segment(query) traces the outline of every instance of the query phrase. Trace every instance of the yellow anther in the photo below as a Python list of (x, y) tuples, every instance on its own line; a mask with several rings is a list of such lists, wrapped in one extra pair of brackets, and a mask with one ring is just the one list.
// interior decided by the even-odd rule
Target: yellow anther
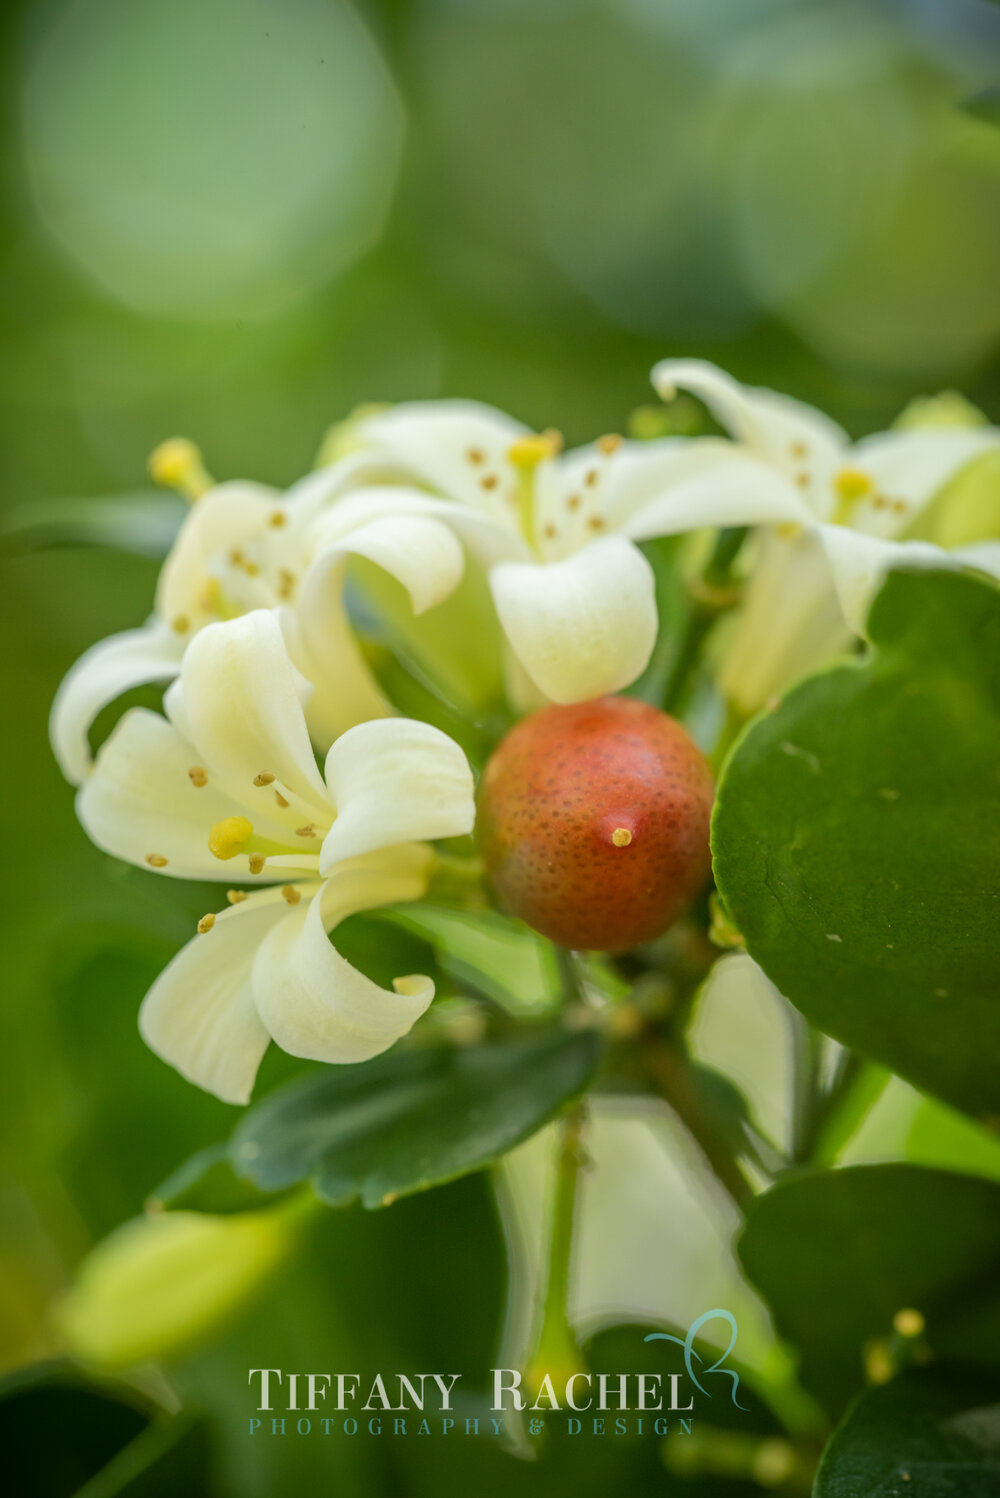
[(287, 514), (282, 510), (273, 510), (268, 517), (268, 525), (273, 528), (283, 528), (287, 523)]
[(245, 554), (241, 547), (231, 547), (228, 553), (228, 560), (233, 566), (242, 567), (245, 561)]
[(872, 493), (874, 485), (870, 476), (861, 469), (846, 467), (839, 470), (834, 477), (833, 484), (838, 497), (846, 503), (852, 503)]
[(491, 491), (497, 487), (499, 480), (497, 476), (493, 474), (489, 474), (480, 479), (480, 487), (486, 491)]
[(243, 565), (243, 569), (248, 576), (255, 577), (259, 575), (260, 571), (259, 565), (255, 562), (251, 560), (246, 560)]
[(193, 766), (188, 769), (188, 776), (193, 786), (198, 788), (202, 788), (207, 785), (208, 777), (206, 770), (200, 766)]
[(168, 862), (167, 857), (157, 853), (150, 853), (145, 856), (145, 861), (150, 867), (159, 869), (167, 866)]
[(811, 474), (804, 470), (797, 473), (794, 480), (797, 486), (802, 489), (807, 489), (811, 483)]
[(280, 791), (275, 790), (274, 794), (276, 802), (281, 808), (287, 808), (290, 804), (288, 800), (282, 795)]
[(170, 622), (170, 627), (175, 633), (183, 635), (188, 632), (190, 626), (190, 622), (187, 616), (181, 614), (175, 616)]
[(605, 527), (605, 522), (602, 516), (594, 514), (588, 517), (587, 524), (590, 529), (594, 531), (601, 531)]
[(248, 892), (237, 889), (231, 889), (227, 891), (227, 900), (232, 906), (243, 902), (248, 898)]
[(789, 450), (793, 458), (798, 459), (804, 459), (808, 454), (808, 445), (802, 439), (791, 442)]
[(231, 816), (221, 820), (212, 826), (209, 833), (208, 844), (209, 849), (216, 858), (223, 860), (231, 859), (243, 850), (253, 834), (253, 826), (249, 819), (243, 816)]
[(207, 913), (197, 922), (197, 930), (199, 934), (205, 934), (213, 928), (216, 921), (216, 915), (213, 913)]
[(549, 521), (543, 528), (543, 534), (546, 539), (551, 540), (555, 539), (558, 534), (557, 527)]
[(481, 449), (475, 448), (469, 448), (466, 452), (467, 461), (474, 466), (480, 466), (485, 460), (485, 455)]
[(256, 875), (262, 872), (266, 863), (266, 858), (264, 854), (260, 853), (252, 853), (249, 857), (249, 870), (252, 875)]
[(876, 1340), (868, 1343), (864, 1350), (864, 1369), (869, 1382), (874, 1385), (886, 1384), (893, 1376), (895, 1369), (887, 1347), (884, 1341)]
[(264, 787), (273, 783), (276, 777), (272, 772), (262, 771), (257, 774), (252, 781), (255, 787)]
[(589, 487), (596, 485), (600, 477), (599, 472), (596, 468), (591, 468), (586, 473), (584, 477), (584, 483)]
[(287, 885), (282, 888), (281, 893), (283, 898), (290, 906), (295, 905), (301, 901), (301, 891), (292, 885)]
[(607, 434), (597, 439), (596, 445), (601, 452), (607, 455), (611, 455), (621, 447), (623, 440), (621, 436), (617, 434)]
[(914, 1308), (903, 1308), (897, 1312), (893, 1319), (893, 1328), (901, 1336), (908, 1339), (914, 1339), (922, 1335), (925, 1329), (925, 1319), (922, 1313)]
[(531, 471), (543, 461), (553, 458), (562, 450), (563, 442), (561, 434), (552, 428), (542, 433), (519, 438), (508, 449), (507, 458), (518, 470)]
[(307, 824), (296, 829), (295, 835), (301, 838), (310, 839), (314, 838), (318, 835), (317, 830), (314, 824)]
[(156, 484), (179, 492), (193, 502), (212, 487), (212, 480), (204, 466), (201, 452), (193, 442), (184, 438), (172, 438), (162, 443), (154, 449), (148, 461), (149, 472)]
[(296, 583), (295, 573), (286, 568), (280, 568), (278, 574), (278, 582), (277, 591), (279, 598), (285, 601), (289, 600), (293, 595)]
[(581, 497), (577, 494), (570, 494), (566, 500), (566, 506), (569, 511), (573, 512), (579, 509), (582, 503)]
[(614, 846), (620, 848), (629, 846), (632, 840), (632, 832), (628, 829), (623, 827), (619, 827), (614, 829), (611, 836), (611, 840)]

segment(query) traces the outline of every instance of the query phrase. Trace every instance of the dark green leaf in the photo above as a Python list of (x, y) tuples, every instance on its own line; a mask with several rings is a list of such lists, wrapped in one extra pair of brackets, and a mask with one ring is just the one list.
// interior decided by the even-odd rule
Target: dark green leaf
[(978, 1498), (995, 1498), (1000, 1491), (1000, 1381), (976, 1371), (945, 1367), (912, 1371), (862, 1396), (835, 1433), (823, 1455), (814, 1490), (815, 1498)]
[(153, 1410), (131, 1390), (87, 1379), (68, 1364), (43, 1364), (19, 1372), (0, 1382), (0, 1444), (4, 1472), (30, 1482), (30, 1498), (70, 1498), (147, 1427)]
[(154, 491), (108, 499), (70, 499), (45, 501), (16, 509), (4, 519), (0, 532), (0, 554), (19, 554), (67, 545), (89, 545), (106, 547), (159, 559), (166, 555), (173, 543), (188, 507), (175, 496)]
[(186, 1498), (210, 1498), (215, 1491), (209, 1469), (210, 1448), (206, 1426), (196, 1419), (181, 1417), (151, 1424), (126, 1447), (118, 1453), (106, 1467), (77, 1493), (73, 1498), (176, 1498), (179, 1493)]
[(186, 1161), (152, 1192), (146, 1202), (146, 1210), (193, 1211), (220, 1215), (255, 1210), (272, 1205), (277, 1198), (274, 1193), (264, 1193), (249, 1181), (236, 1176), (229, 1159), (229, 1148), (226, 1141), (200, 1151)]
[(439, 1184), (485, 1166), (528, 1137), (585, 1087), (599, 1060), (599, 1041), (592, 1032), (560, 1033), (474, 1047), (400, 1050), (362, 1065), (330, 1068), (269, 1095), (248, 1113), (232, 1138), (234, 1167), (266, 1191), (311, 1179), (319, 1195), (334, 1206), (359, 1198), (373, 1208), (392, 1198)]
[(720, 784), (712, 828), (716, 876), (724, 901), (757, 962), (813, 1024), (978, 1117), (1000, 1113), (1000, 975), (996, 956), (1000, 852), (1000, 592), (994, 584), (960, 573), (891, 575), (870, 612), (871, 653), (863, 662), (838, 665), (803, 682), (776, 709), (751, 724), (730, 758)]
[(746, 1273), (772, 1307), (779, 1332), (800, 1350), (802, 1381), (835, 1412), (862, 1386), (864, 1349), (870, 1339), (891, 1337), (894, 1314), (904, 1308), (916, 1308), (926, 1319), (926, 1338), (931, 1351), (970, 1361), (1000, 1362), (1000, 1348), (985, 1318), (995, 1297), (992, 1287), (1000, 1270), (1000, 1184), (905, 1164), (887, 1164), (788, 1175), (752, 1205), (738, 1248)]

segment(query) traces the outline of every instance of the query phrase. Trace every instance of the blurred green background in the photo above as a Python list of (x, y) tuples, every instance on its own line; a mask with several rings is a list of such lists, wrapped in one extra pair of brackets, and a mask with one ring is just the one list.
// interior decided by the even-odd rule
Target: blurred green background
[[(148, 450), (175, 432), (195, 438), (213, 474), (288, 484), (310, 466), (324, 428), (360, 402), (460, 394), (494, 402), (535, 426), (559, 425), (571, 442), (616, 428), (649, 396), (648, 367), (665, 354), (695, 354), (824, 406), (858, 435), (886, 424), (912, 395), (957, 386), (995, 419), (1000, 409), (1000, 130), (996, 129), (1000, 6), (976, 0), (373, 0), (13, 0), (2, 12), (6, 144), (0, 202), (4, 514), (41, 501), (143, 491)], [(45, 716), (60, 675), (90, 642), (145, 617), (156, 571), (154, 560), (73, 546), (3, 560), (1, 696), (8, 716), (0, 1047), (0, 1368), (12, 1369), (57, 1350), (44, 1311), (90, 1243), (129, 1216), (181, 1157), (228, 1131), (234, 1113), (191, 1088), (142, 1048), (134, 1014), (147, 984), (206, 907), (204, 892), (118, 868), (86, 843), (47, 747)], [(212, 1412), (218, 1494), (400, 1494), (574, 1485), (577, 1492), (643, 1492), (665, 1479), (654, 1447), (612, 1452), (597, 1442), (521, 1469), (487, 1443), (288, 1443), (249, 1450), (244, 1433), (246, 1366), (486, 1369), (495, 1350), (504, 1290), (501, 1244), (487, 1182), (478, 1177), (382, 1214), (334, 1213), (248, 1322), (177, 1373), (174, 1387)], [(290, 1065), (270, 1057), (267, 1079)]]

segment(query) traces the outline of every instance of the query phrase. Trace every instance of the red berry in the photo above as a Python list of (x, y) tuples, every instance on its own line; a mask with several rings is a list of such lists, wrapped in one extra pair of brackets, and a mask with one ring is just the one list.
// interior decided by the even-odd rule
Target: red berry
[(662, 934), (699, 892), (710, 872), (709, 821), (714, 787), (707, 763), (681, 725), (662, 712), (628, 697), (608, 697), (584, 703), (546, 708), (521, 721), (501, 742), (486, 767), (479, 793), (479, 829), (487, 870), (502, 904), (541, 933), (567, 948), (621, 951)]

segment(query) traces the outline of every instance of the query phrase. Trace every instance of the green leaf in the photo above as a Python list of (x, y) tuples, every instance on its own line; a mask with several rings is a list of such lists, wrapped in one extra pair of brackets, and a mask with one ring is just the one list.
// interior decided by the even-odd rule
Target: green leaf
[(14, 509), (0, 524), (0, 555), (20, 554), (67, 545), (90, 545), (107, 547), (157, 559), (166, 555), (173, 543), (188, 507), (175, 496), (156, 492), (120, 496), (113, 499), (64, 499), (44, 501)]
[(327, 1069), (268, 1095), (247, 1114), (232, 1139), (234, 1169), (268, 1191), (311, 1179), (318, 1194), (331, 1205), (344, 1205), (359, 1197), (366, 1207), (378, 1207), (390, 1199), (437, 1185), (487, 1165), (531, 1135), (587, 1084), (599, 1061), (600, 1043), (592, 1032), (549, 1034), (473, 1047), (400, 1050), (362, 1065)]
[(906, 1164), (889, 1164), (790, 1174), (752, 1204), (739, 1244), (739, 1256), (749, 1277), (770, 1304), (780, 1334), (800, 1349), (802, 1381), (833, 1411), (839, 1411), (864, 1382), (864, 1349), (873, 1338), (891, 1339), (893, 1318), (900, 1309), (915, 1308), (926, 1318), (926, 1341), (933, 1352), (969, 1361), (1000, 1362), (1000, 1346), (985, 1319), (996, 1298), (992, 1289), (1000, 1264), (1000, 1184)]
[(236, 1175), (230, 1162), (228, 1143), (224, 1141), (200, 1151), (186, 1161), (149, 1195), (145, 1205), (147, 1211), (193, 1211), (219, 1215), (259, 1210), (272, 1205), (280, 1196), (261, 1191), (249, 1181)]
[(891, 574), (870, 612), (872, 651), (862, 662), (846, 662), (808, 679), (792, 690), (776, 710), (754, 721), (738, 742), (720, 782), (712, 829), (716, 878), (727, 908), (746, 939), (748, 950), (784, 994), (817, 1026), (956, 1106), (983, 1117), (1000, 1113), (1000, 997), (996, 953), (1000, 848), (1000, 589), (965, 573)]
[(560, 996), (560, 977), (553, 947), (524, 924), (492, 911), (472, 911), (434, 906), (421, 902), (383, 910), (378, 917), (431, 941), (440, 964), (460, 983), (466, 983), (518, 1016), (536, 1014), (551, 1009)]
[(1000, 1379), (985, 1379), (980, 1371), (946, 1367), (912, 1371), (862, 1396), (835, 1433), (823, 1454), (814, 1489), (815, 1498), (942, 1498), (995, 1498), (1000, 1489)]

